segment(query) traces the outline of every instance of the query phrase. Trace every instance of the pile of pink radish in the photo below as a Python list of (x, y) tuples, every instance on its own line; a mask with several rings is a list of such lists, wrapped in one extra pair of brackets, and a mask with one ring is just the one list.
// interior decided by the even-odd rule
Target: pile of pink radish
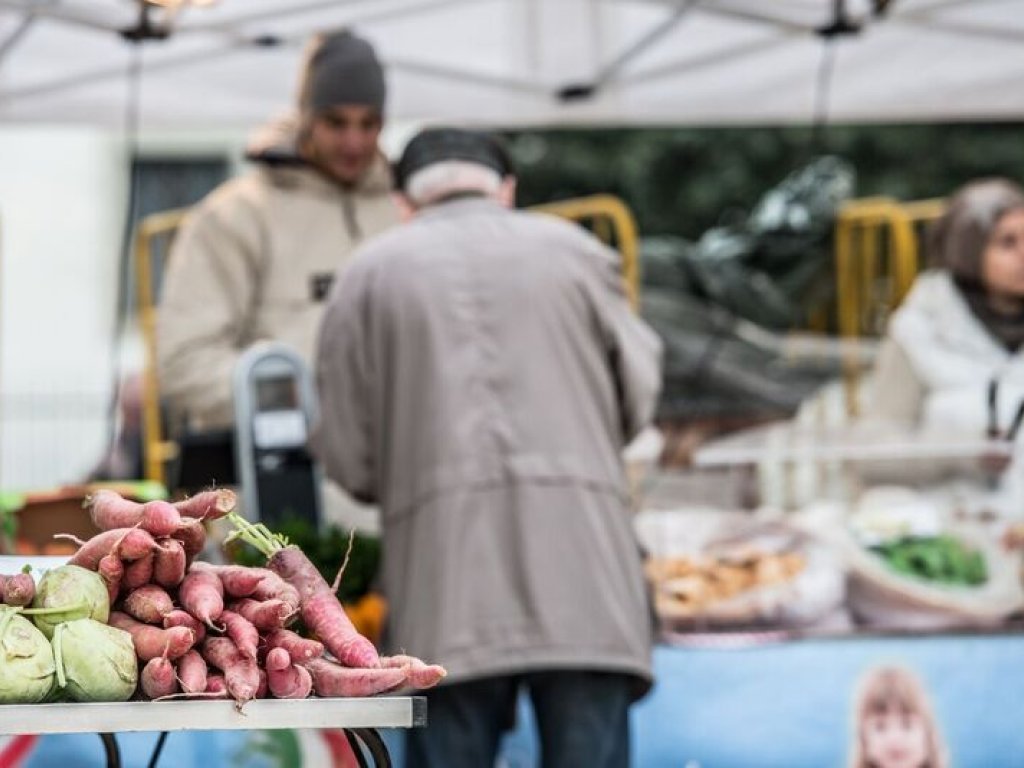
[[(112, 606), (108, 623), (131, 634), (139, 665), (139, 694), (148, 700), (175, 697), (221, 697), (233, 699), (239, 706), (254, 698), (353, 697), (434, 686), (445, 676), (445, 669), (410, 656), (380, 657), (373, 644), (354, 629), (332, 588), (303, 553), (260, 525), (254, 525), (234, 514), (235, 494), (223, 489), (201, 493), (185, 501), (136, 503), (106, 489), (93, 494), (86, 504), (93, 521), (102, 532), (83, 543), (68, 563), (98, 572), (106, 584)], [(269, 557), (266, 568), (208, 564), (194, 559), (205, 545), (205, 521), (228, 516), (235, 528), (234, 536), (253, 545)], [(298, 616), (313, 637), (303, 637), (288, 628)]]

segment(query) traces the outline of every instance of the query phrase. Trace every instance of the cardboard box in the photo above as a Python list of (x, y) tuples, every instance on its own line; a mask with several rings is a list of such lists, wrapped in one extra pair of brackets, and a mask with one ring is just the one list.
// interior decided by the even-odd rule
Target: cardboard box
[(66, 486), (48, 491), (24, 493), (20, 507), (14, 512), (17, 524), (17, 531), (13, 548), (15, 553), (29, 555), (70, 555), (77, 551), (77, 546), (73, 541), (53, 538), (55, 534), (69, 534), (86, 541), (100, 531), (92, 522), (83, 505), (89, 494), (101, 487), (109, 487), (119, 492), (122, 496), (142, 502), (161, 497), (160, 489), (152, 489), (144, 484), (130, 484), (104, 483), (95, 485), (80, 485)]
[(19, 554), (45, 554), (49, 555), (72, 554), (78, 549), (73, 541), (52, 538), (56, 534), (65, 532), (86, 541), (98, 532), (82, 504), (90, 491), (84, 486), (70, 486), (51, 491), (25, 494), (23, 506), (15, 513), (17, 524), (15, 546), (15, 552)]

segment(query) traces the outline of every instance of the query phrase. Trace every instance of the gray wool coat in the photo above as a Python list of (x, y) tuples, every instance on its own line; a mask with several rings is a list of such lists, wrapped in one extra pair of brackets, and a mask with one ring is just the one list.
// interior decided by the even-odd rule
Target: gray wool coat
[(575, 225), (544, 215), (507, 210), (488, 198), (463, 198), (426, 208), (413, 221), (365, 243), (336, 281), (319, 335), (317, 365), (322, 417), (315, 439), (328, 475), (358, 497), (379, 502), (383, 517), (383, 584), (391, 606), (389, 639), (393, 648), (448, 667), (448, 683), (483, 676), (558, 668), (621, 672), (636, 677), (638, 694), (650, 684), (650, 621), (638, 551), (628, 511), (621, 449), (651, 420), (660, 386), (660, 341), (630, 309), (622, 288), (617, 255)]

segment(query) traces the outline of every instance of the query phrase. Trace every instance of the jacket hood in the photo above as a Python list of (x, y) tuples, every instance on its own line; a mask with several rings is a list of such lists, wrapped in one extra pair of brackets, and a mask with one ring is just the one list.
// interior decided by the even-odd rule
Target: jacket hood
[[(310, 172), (316, 173), (325, 183), (332, 183), (320, 173), (299, 154), (300, 117), (296, 111), (271, 120), (252, 133), (246, 146), (245, 158), (262, 166), (275, 178), (292, 183), (296, 174), (306, 175)], [(356, 191), (372, 194), (382, 194), (392, 191), (393, 185), (390, 163), (383, 153), (379, 153), (369, 170), (355, 186)]]
[(304, 165), (305, 161), (300, 156), (298, 151), (299, 117), (297, 113), (289, 113), (274, 119), (265, 124), (252, 133), (246, 145), (245, 156), (250, 161), (272, 165)]

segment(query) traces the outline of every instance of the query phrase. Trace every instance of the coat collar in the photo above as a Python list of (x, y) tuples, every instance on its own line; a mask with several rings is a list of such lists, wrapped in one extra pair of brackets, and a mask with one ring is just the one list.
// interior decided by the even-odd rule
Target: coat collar
[(506, 210), (498, 201), (490, 197), (481, 195), (451, 197), (421, 209), (416, 214), (416, 220), (449, 219), (486, 212), (498, 212)]
[(299, 161), (287, 164), (264, 165), (261, 169), (275, 187), (301, 189), (323, 197), (333, 197), (349, 193), (360, 195), (385, 195), (391, 191), (391, 175), (389, 162), (382, 154), (378, 154), (365, 175), (354, 185), (350, 187), (343, 186), (322, 173), (309, 164)]

